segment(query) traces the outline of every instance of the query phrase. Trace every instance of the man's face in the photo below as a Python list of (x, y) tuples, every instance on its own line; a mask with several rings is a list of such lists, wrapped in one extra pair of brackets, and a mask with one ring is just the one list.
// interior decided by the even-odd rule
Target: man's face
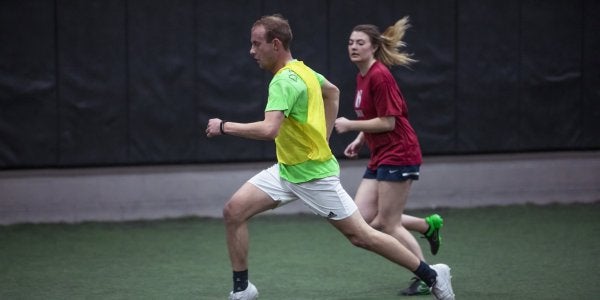
[(251, 45), (250, 54), (257, 62), (260, 68), (266, 70), (270, 71), (274, 66), (276, 61), (276, 57), (273, 42), (266, 42), (266, 33), (265, 28), (261, 25), (252, 28), (251, 33)]

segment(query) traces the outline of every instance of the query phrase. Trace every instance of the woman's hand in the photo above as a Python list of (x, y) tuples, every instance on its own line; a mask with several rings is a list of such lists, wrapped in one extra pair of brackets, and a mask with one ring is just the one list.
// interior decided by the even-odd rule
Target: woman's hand
[(358, 158), (358, 154), (364, 143), (364, 141), (362, 137), (362, 132), (358, 137), (345, 148), (344, 153), (348, 158), (352, 158), (353, 159)]

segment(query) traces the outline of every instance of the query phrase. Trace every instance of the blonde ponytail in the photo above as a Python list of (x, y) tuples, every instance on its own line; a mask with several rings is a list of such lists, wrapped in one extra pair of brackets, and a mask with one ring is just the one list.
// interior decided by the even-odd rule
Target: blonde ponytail
[(375, 54), (375, 58), (380, 61), (388, 67), (395, 66), (402, 66), (407, 67), (412, 63), (417, 61), (411, 58), (412, 55), (401, 51), (401, 49), (406, 48), (406, 43), (402, 39), (404, 36), (407, 29), (410, 28), (409, 17), (405, 15), (405, 17), (397, 21), (394, 25), (387, 28), (381, 36), (381, 43)]

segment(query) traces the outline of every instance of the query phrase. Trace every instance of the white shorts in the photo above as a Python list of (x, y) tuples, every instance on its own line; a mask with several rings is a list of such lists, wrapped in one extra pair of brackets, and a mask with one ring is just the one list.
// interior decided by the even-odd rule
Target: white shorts
[(353, 200), (344, 189), (341, 184), (338, 176), (332, 176), (303, 183), (295, 184), (282, 179), (279, 175), (279, 166), (276, 164), (262, 171), (251, 178), (248, 182), (252, 184), (269, 195), (275, 201), (279, 202), (279, 206), (284, 205), (293, 201), (300, 199), (316, 214), (320, 216), (335, 220), (342, 220), (352, 215), (358, 209)]

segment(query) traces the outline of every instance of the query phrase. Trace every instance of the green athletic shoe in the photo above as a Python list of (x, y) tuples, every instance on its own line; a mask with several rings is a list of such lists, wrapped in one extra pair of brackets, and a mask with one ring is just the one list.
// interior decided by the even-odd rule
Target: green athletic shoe
[(416, 277), (411, 278), (411, 284), (405, 289), (402, 290), (397, 294), (406, 296), (423, 295), (429, 295), (431, 292), (429, 287), (423, 281)]
[(425, 218), (425, 220), (429, 227), (428, 231), (424, 234), (424, 238), (426, 238), (430, 245), (431, 254), (436, 255), (438, 252), (442, 242), (442, 238), (439, 230), (443, 227), (443, 218), (437, 214), (433, 214)]

